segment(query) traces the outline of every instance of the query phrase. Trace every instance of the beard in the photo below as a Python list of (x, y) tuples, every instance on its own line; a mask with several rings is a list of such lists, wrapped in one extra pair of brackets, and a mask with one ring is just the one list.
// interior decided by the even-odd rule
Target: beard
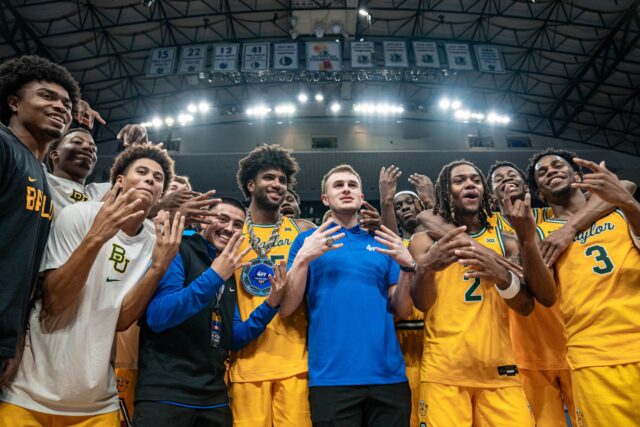
[(418, 227), (419, 223), (417, 219), (412, 217), (406, 220), (401, 221), (400, 224), (401, 228), (409, 232), (412, 232)]
[(279, 202), (275, 202), (270, 200), (266, 192), (256, 192), (252, 195), (257, 205), (263, 210), (268, 211), (279, 210), (281, 205), (284, 200), (284, 198)]
[(61, 138), (64, 133), (64, 131), (56, 128), (52, 128), (46, 127), (43, 130), (44, 133), (49, 136), (53, 138), (51, 139), (56, 139)]

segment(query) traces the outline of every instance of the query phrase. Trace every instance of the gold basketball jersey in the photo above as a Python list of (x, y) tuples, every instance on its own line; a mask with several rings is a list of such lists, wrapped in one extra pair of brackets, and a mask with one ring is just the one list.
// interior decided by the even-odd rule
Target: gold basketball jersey
[[(629, 233), (628, 224), (621, 211), (617, 210), (596, 221), (588, 228), (577, 233), (573, 242), (555, 263), (555, 276), (558, 287), (559, 309), (566, 327), (567, 339), (567, 356), (570, 367), (574, 369), (586, 367), (616, 365), (640, 361), (640, 274), (640, 252), (635, 246)], [(548, 218), (537, 228), (542, 238), (561, 227), (565, 222)]]
[[(465, 387), (501, 387), (519, 385), (520, 383), (512, 351), (509, 333), (508, 307), (502, 297), (497, 293), (494, 284), (483, 279), (464, 279), (467, 269), (457, 262), (445, 269), (435, 274), (435, 284), (437, 288), (437, 297), (435, 303), (425, 314), (425, 341), (421, 372), (422, 381)], [(471, 236), (478, 242), (501, 255), (505, 254), (503, 243), (497, 227), (493, 226)], [(496, 221), (495, 216), (488, 218), (493, 225)]]
[[(304, 303), (295, 313), (284, 319), (276, 315), (261, 335), (232, 356), (230, 378), (232, 382), (256, 382), (290, 377), (307, 371), (307, 344), (306, 340), (307, 328), (306, 310)], [(257, 306), (263, 303), (270, 290), (269, 274), (273, 274), (273, 265), (281, 260), (286, 262), (291, 244), (300, 232), (294, 220), (284, 216), (276, 240), (266, 259), (260, 258), (252, 248), (241, 261), (250, 263), (250, 265), (236, 271), (238, 309), (242, 320), (246, 320)], [(274, 225), (254, 225), (253, 229), (262, 246), (267, 242), (273, 231)], [(245, 224), (243, 231), (244, 240), (241, 249), (250, 246), (247, 225)]]

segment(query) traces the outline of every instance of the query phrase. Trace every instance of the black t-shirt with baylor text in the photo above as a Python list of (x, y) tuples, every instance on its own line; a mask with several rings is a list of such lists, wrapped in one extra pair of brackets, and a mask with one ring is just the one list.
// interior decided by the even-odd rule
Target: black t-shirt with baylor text
[(53, 213), (53, 203), (47, 187), (46, 178), (42, 164), (32, 153), (8, 128), (0, 124), (0, 359), (14, 357), (18, 340), (26, 323), (28, 303), (46, 244)]

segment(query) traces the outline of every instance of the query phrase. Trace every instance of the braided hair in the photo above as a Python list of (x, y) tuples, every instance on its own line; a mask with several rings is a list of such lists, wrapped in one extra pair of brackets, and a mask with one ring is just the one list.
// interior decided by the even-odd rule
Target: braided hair
[(485, 176), (480, 169), (471, 162), (461, 159), (452, 162), (444, 166), (439, 174), (435, 184), (435, 204), (433, 208), (433, 213), (442, 217), (448, 222), (459, 226), (455, 216), (455, 207), (451, 190), (451, 175), (452, 171), (456, 166), (465, 165), (473, 167), (480, 177), (483, 188), (483, 197), (479, 213), (479, 217), (482, 227), (491, 228), (487, 218), (492, 216), (490, 205), (490, 194)]

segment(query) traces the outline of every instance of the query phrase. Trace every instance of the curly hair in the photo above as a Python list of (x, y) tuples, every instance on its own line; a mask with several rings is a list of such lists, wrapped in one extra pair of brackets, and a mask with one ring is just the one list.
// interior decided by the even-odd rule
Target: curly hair
[(60, 138), (56, 139), (49, 144), (45, 158), (44, 162), (47, 167), (49, 171), (53, 173), (53, 164), (50, 155), (52, 151), (57, 150), (62, 141), (69, 135), (74, 133), (81, 132), (85, 133), (89, 135), (93, 138), (93, 136), (87, 129), (83, 128), (71, 128), (64, 133)]
[(292, 188), (289, 188), (287, 191), (293, 196), (296, 201), (296, 203), (300, 204), (300, 197), (298, 193)]
[(263, 144), (253, 150), (245, 157), (239, 161), (239, 167), (236, 176), (237, 184), (246, 198), (250, 199), (251, 195), (248, 189), (248, 181), (256, 179), (260, 171), (271, 168), (281, 169), (287, 178), (287, 189), (295, 187), (296, 181), (295, 176), (299, 169), (298, 163), (291, 155), (292, 150), (286, 149), (276, 144), (271, 145)]
[(154, 145), (146, 144), (136, 144), (121, 152), (114, 160), (110, 173), (110, 181), (112, 185), (116, 183), (116, 178), (120, 175), (125, 175), (132, 164), (139, 159), (149, 159), (158, 163), (161, 167), (164, 174), (163, 193), (165, 192), (173, 179), (175, 174), (174, 169), (174, 160), (168, 154), (166, 150)]
[(8, 97), (14, 95), (18, 95), (24, 86), (35, 81), (49, 82), (57, 84), (64, 88), (68, 93), (74, 109), (80, 99), (80, 89), (77, 82), (67, 69), (44, 58), (37, 56), (23, 56), (18, 58), (8, 61), (0, 65), (0, 121), (7, 126), (12, 114), (8, 104)]
[(174, 181), (179, 183), (185, 186), (188, 191), (191, 191), (192, 189), (191, 183), (189, 177), (184, 175), (175, 175), (172, 181)]
[(435, 184), (435, 203), (433, 209), (433, 213), (442, 217), (448, 222), (456, 225), (460, 225), (455, 218), (455, 209), (452, 198), (451, 189), (451, 172), (456, 166), (465, 165), (473, 167), (479, 174), (484, 191), (479, 213), (480, 221), (483, 227), (491, 228), (488, 219), (492, 214), (490, 207), (490, 195), (485, 177), (481, 170), (471, 162), (461, 159), (452, 162), (444, 166), (439, 174)]
[(565, 160), (571, 167), (582, 179), (582, 169), (578, 164), (574, 162), (573, 158), (577, 157), (576, 153), (566, 150), (553, 148), (549, 148), (545, 150), (534, 154), (529, 160), (526, 172), (527, 176), (527, 181), (531, 194), (537, 197), (538, 189), (535, 177), (535, 168), (537, 163), (545, 156), (558, 156)]

